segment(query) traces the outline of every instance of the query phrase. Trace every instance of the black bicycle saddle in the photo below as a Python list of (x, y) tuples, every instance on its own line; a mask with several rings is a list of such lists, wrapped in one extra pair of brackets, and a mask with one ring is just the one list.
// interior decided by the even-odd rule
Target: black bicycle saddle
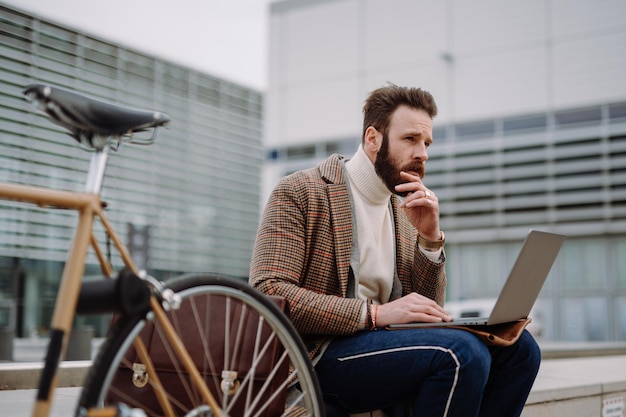
[(44, 84), (31, 84), (24, 89), (23, 93), (30, 99), (38, 102), (41, 110), (51, 117), (53, 121), (71, 131), (73, 136), (80, 142), (86, 137), (99, 136), (103, 137), (124, 135), (166, 125), (170, 120), (168, 116), (161, 112), (140, 110), (123, 107), (98, 100), (70, 91)]

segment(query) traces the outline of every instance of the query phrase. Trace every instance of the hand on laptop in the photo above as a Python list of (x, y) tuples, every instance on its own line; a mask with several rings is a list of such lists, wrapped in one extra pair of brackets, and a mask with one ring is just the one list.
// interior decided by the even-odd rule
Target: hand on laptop
[(448, 314), (444, 309), (431, 299), (416, 293), (412, 293), (403, 297), (382, 305), (377, 306), (376, 319), (376, 323), (377, 327), (384, 327), (391, 324), (402, 324), (414, 322), (424, 322), (435, 323), (445, 321), (452, 321), (453, 317)]

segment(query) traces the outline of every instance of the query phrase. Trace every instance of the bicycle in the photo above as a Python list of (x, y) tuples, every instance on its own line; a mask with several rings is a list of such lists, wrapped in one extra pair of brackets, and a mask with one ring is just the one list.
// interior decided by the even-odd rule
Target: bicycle
[[(122, 144), (149, 144), (155, 141), (159, 130), (171, 121), (165, 113), (133, 109), (109, 103), (71, 91), (43, 84), (33, 84), (25, 87), (24, 94), (55, 123), (65, 128), (78, 143), (92, 152), (84, 192), (56, 190), (32, 185), (0, 183), (0, 199), (78, 211), (78, 220), (63, 272), (50, 327), (50, 338), (33, 410), (33, 417), (48, 417), (56, 384), (56, 372), (65, 353), (75, 314), (114, 313), (109, 331), (85, 379), (76, 410), (75, 416), (103, 417), (172, 416), (232, 416), (300, 415), (321, 417), (324, 413), (319, 386), (302, 340), (278, 305), (240, 279), (217, 274), (188, 274), (163, 283), (136, 267), (126, 247), (105, 215), (106, 204), (100, 197), (109, 152), (120, 150)], [(123, 262), (117, 272), (94, 235), (93, 226), (97, 218)], [(104, 276), (101, 280), (82, 282), (89, 247), (95, 252)], [(262, 369), (269, 354), (276, 360), (271, 369)], [(150, 137), (136, 138), (136, 132), (151, 132)], [(224, 369), (217, 368), (218, 363), (224, 363)]]

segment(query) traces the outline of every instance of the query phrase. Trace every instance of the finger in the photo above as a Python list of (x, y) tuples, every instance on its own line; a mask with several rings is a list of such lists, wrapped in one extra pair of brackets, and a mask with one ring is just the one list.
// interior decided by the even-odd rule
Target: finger
[(412, 191), (405, 191), (398, 187), (396, 187), (399, 192), (403, 192), (403, 191), (407, 193), (404, 199), (401, 204), (401, 207), (411, 207), (416, 205), (423, 206), (430, 206), (435, 198), (434, 193), (426, 188), (422, 185), (419, 189)]
[(408, 208), (422, 206), (420, 207), (432, 208), (436, 208), (438, 205), (438, 200), (434, 193), (427, 189), (423, 189), (425, 190), (413, 192), (412, 198), (406, 198), (401, 206)]
[(438, 304), (433, 300), (417, 293), (412, 293), (413, 301), (414, 311), (418, 313), (426, 313), (426, 314), (441, 318), (445, 321), (450, 321), (452, 317), (443, 307)]
[(426, 313), (416, 313), (412, 316), (410, 321), (417, 322), (439, 323), (443, 322), (452, 321), (451, 316), (444, 316), (434, 315)]
[(438, 306), (422, 306), (422, 308), (417, 309), (416, 313), (423, 313), (446, 320), (450, 319), (451, 317), (449, 313), (448, 313), (440, 307)]
[(413, 181), (417, 181), (421, 183), (422, 181), (421, 177), (419, 175), (405, 171), (400, 171), (400, 175), (404, 178)]
[(417, 293), (413, 293), (420, 303), (422, 303), (446, 315), (448, 315), (447, 311), (443, 307), (433, 300), (432, 299), (425, 296)]
[(401, 171), (400, 175), (406, 182), (399, 184), (395, 186), (395, 190), (399, 192), (413, 192), (421, 190), (425, 188), (419, 176), (411, 174)]

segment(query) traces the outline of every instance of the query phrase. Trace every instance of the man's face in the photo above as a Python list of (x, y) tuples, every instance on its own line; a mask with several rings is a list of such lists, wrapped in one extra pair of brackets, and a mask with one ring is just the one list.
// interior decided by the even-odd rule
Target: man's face
[(402, 171), (417, 175), (422, 179), (425, 174), (424, 162), (428, 159), (427, 148), (432, 142), (432, 120), (425, 111), (412, 109), (401, 105), (392, 115), (388, 130), (383, 135), (381, 146), (376, 156), (374, 164), (377, 173), (391, 192), (403, 196), (407, 194), (395, 192), (395, 186), (407, 181), (401, 178), (400, 173)]

